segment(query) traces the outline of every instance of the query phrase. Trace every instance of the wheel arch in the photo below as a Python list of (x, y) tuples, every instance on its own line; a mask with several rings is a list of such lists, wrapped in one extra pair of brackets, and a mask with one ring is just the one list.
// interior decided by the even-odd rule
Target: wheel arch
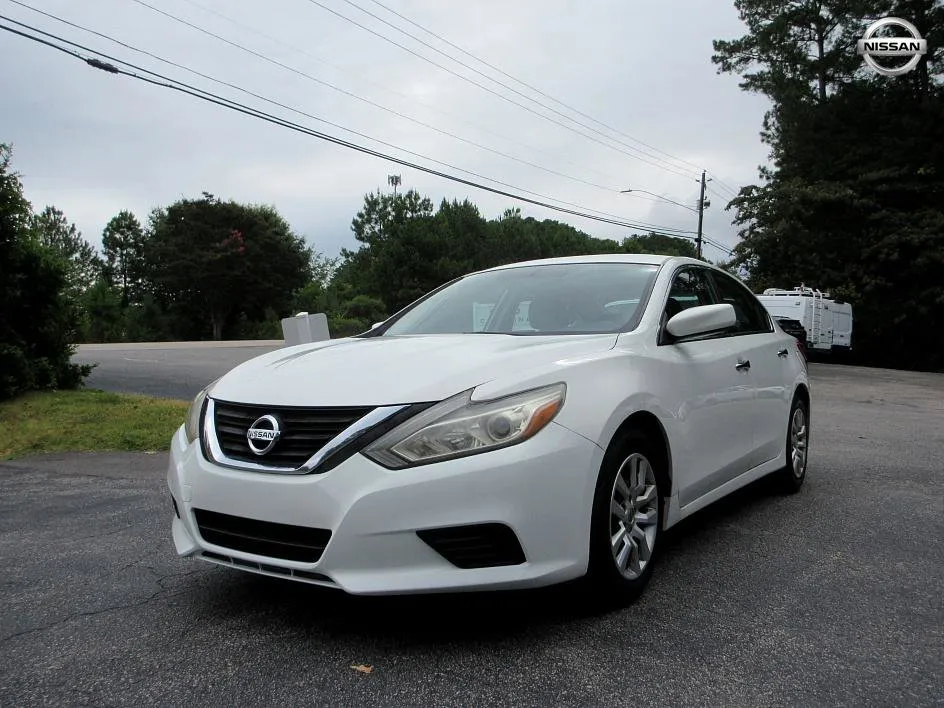
[(671, 497), (673, 483), (671, 447), (664, 427), (658, 417), (652, 412), (645, 410), (638, 410), (629, 415), (618, 427), (612, 435), (607, 447), (608, 453), (618, 441), (631, 431), (639, 432), (654, 444), (653, 452), (658, 455), (656, 473), (663, 478), (659, 480), (664, 486), (663, 494), (665, 498)]
[(811, 421), (812, 415), (812, 406), (810, 390), (806, 383), (800, 382), (795, 386), (793, 399), (799, 398), (806, 404), (807, 416)]

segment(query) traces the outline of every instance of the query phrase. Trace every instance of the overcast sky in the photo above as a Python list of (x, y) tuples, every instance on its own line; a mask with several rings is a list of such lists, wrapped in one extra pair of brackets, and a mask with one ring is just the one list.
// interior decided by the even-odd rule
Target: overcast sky
[[(23, 0), (30, 5), (336, 125), (332, 126), (218, 85), (6, 1), (0, 0), (0, 13), (97, 50), (261, 108), (306, 126), (476, 181), (468, 171), (554, 200), (668, 228), (695, 230), (696, 213), (645, 195), (619, 194), (619, 189), (643, 189), (694, 206), (698, 194), (697, 167), (707, 167), (717, 194), (753, 182), (768, 153), (758, 136), (767, 101), (738, 90), (738, 77), (718, 75), (710, 61), (713, 39), (738, 37), (745, 31), (730, 0), (527, 0), (381, 0), (392, 10), (587, 116), (577, 115), (405, 22), (372, 0), (146, 0), (152, 5), (255, 52), (259, 57), (181, 24), (131, 0)], [(390, 173), (434, 200), (470, 198), (489, 219), (518, 204), (526, 215), (564, 220), (596, 236), (622, 238), (633, 231), (524, 204), (275, 126), (140, 81), (95, 70), (61, 53), (7, 33), (0, 33), (0, 141), (14, 144), (14, 165), (36, 210), (53, 203), (97, 246), (108, 218), (127, 208), (144, 221), (152, 208), (207, 191), (223, 198), (273, 204), (316, 249), (330, 256), (355, 245), (349, 226), (366, 193), (386, 186)], [(704, 233), (730, 248), (737, 240), (725, 200), (710, 193)], [(515, 94), (362, 12), (360, 6), (525, 95)], [(377, 36), (381, 35), (486, 87), (491, 93)], [(444, 132), (435, 131), (317, 82), (324, 82)], [(418, 157), (344, 131), (342, 127), (424, 156)], [(589, 127), (582, 127), (526, 98), (532, 97)], [(723, 255), (715, 248), (705, 247), (709, 259)], [(509, 159), (484, 148), (511, 155), (531, 165)], [(375, 35), (325, 8), (375, 31)]]

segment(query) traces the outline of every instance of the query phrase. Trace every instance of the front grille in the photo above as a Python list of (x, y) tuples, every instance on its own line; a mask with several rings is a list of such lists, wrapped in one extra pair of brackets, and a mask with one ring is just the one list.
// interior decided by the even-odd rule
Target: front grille
[(319, 560), (331, 536), (331, 530), (255, 520), (196, 508), (194, 514), (201, 537), (207, 542), (227, 549), (284, 560), (313, 563)]
[(504, 524), (495, 523), (462, 526), (420, 530), (415, 533), (434, 550), (455, 566), (464, 569), (517, 565), (526, 562), (524, 552), (513, 530)]
[[(372, 407), (296, 408), (240, 404), (218, 401), (214, 401), (214, 425), (218, 443), (223, 453), (231, 459), (275, 467), (298, 468), (335, 436), (371, 411)], [(263, 455), (256, 455), (250, 448), (246, 437), (247, 431), (254, 422), (264, 415), (271, 415), (279, 421), (280, 436), (273, 447)]]

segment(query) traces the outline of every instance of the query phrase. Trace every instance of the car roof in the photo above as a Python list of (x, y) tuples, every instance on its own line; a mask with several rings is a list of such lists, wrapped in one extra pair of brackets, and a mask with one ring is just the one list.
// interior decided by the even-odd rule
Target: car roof
[(558, 257), (531, 260), (505, 264), (486, 269), (479, 272), (484, 272), (528, 266), (545, 265), (559, 265), (589, 263), (620, 263), (654, 265), (662, 265), (670, 261), (689, 262), (705, 265), (711, 265), (702, 261), (684, 257), (648, 254), (605, 254), (598, 254)]

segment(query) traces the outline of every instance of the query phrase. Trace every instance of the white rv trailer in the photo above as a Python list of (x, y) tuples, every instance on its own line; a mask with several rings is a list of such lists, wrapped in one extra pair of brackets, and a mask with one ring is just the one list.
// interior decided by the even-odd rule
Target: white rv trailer
[(816, 352), (851, 352), (853, 323), (852, 308), (850, 304), (832, 299), (829, 293), (801, 285), (791, 290), (769, 288), (757, 297), (771, 315), (791, 318), (799, 321), (807, 331), (807, 349)]

